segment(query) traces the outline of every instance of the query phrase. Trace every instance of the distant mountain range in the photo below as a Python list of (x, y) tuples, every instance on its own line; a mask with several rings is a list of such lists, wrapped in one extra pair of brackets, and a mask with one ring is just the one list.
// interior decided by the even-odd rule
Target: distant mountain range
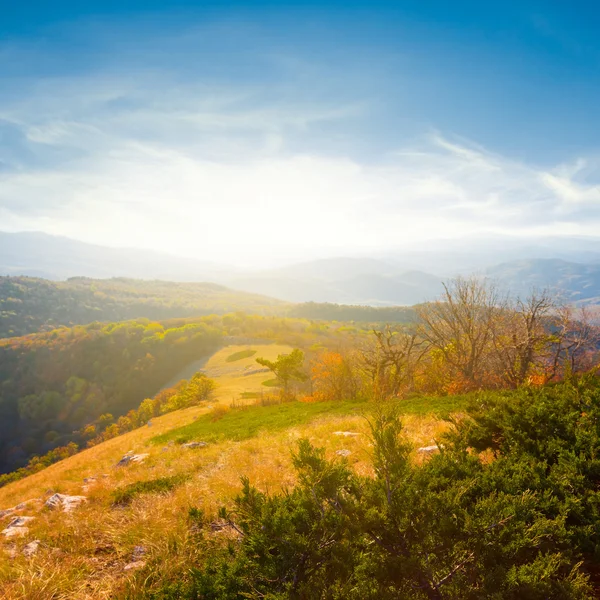
[(194, 281), (216, 281), (224, 268), (212, 262), (183, 258), (146, 250), (132, 249), (117, 249), (85, 243), (67, 238), (35, 232), (13, 233), (0, 232), (0, 275), (25, 275), (54, 280), (62, 280), (72, 277), (85, 276), (95, 278), (130, 277), (145, 279), (158, 279), (187, 282)]
[[(600, 241), (586, 240), (560, 240), (556, 242), (556, 256), (550, 256), (552, 249), (551, 239), (536, 247), (540, 256), (535, 258), (536, 246), (531, 244), (515, 247), (494, 239), (479, 252), (467, 249), (456, 242), (445, 250), (432, 248), (381, 258), (330, 258), (270, 269), (250, 271), (213, 262), (178, 257), (151, 251), (109, 248), (40, 233), (0, 233), (0, 275), (24, 275), (60, 280), (78, 276), (97, 278), (123, 277), (186, 282), (214, 282), (236, 289), (293, 302), (328, 302), (377, 306), (410, 305), (438, 297), (442, 290), (442, 281), (457, 274), (475, 272), (495, 280), (502, 288), (521, 295), (527, 294), (532, 288), (549, 288), (563, 293), (565, 299), (580, 302), (600, 302)], [(576, 257), (580, 261), (568, 260), (564, 257)]]
[(567, 301), (582, 303), (600, 303), (600, 262), (596, 264), (588, 264), (576, 263), (558, 259), (537, 259), (533, 260), (522, 260), (507, 262), (488, 268), (485, 272), (486, 276), (497, 282), (505, 289), (516, 295), (526, 296), (532, 289), (547, 289), (558, 294), (562, 294)]

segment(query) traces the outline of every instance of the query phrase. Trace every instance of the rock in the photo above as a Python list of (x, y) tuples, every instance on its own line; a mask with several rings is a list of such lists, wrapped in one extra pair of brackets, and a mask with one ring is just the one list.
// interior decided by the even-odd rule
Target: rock
[(32, 540), (34, 541), (28, 543), (23, 549), (22, 554), (27, 557), (30, 557), (37, 553), (40, 544), (40, 540)]
[(18, 536), (24, 536), (29, 530), (27, 523), (34, 519), (34, 517), (25, 516), (21, 516), (13, 519), (8, 525), (1, 533), (7, 538)]
[(335, 454), (339, 456), (346, 457), (350, 455), (351, 453), (351, 451), (346, 449), (342, 449), (335, 452)]
[(356, 432), (342, 431), (337, 431), (333, 433), (333, 435), (347, 437), (355, 437), (360, 435), (361, 434)]
[(130, 465), (128, 464), (132, 463), (142, 463), (149, 455), (148, 453), (142, 454), (134, 454), (130, 453), (131, 451), (126, 454), (123, 457), (117, 464), (117, 467)]
[(56, 493), (45, 502), (45, 507), (51, 509), (62, 508), (63, 512), (70, 512), (79, 505), (87, 501), (86, 496), (72, 496)]
[(137, 561), (131, 562), (126, 565), (125, 564), (124, 570), (126, 571), (139, 569), (145, 567), (147, 563), (143, 560), (141, 560)]
[(38, 499), (31, 499), (20, 503), (13, 507), (4, 510), (0, 510), (0, 519), (12, 515), (15, 511), (20, 511), (28, 507), (30, 504), (38, 501)]
[(417, 453), (428, 455), (439, 451), (439, 447), (436, 445), (432, 445), (430, 446), (422, 447), (417, 449)]
[(147, 553), (146, 547), (139, 545), (135, 546), (132, 555), (132, 562), (137, 562), (141, 560)]
[(89, 484), (93, 482), (97, 481), (97, 478), (92, 476), (90, 477), (84, 478), (83, 481), (85, 484)]
[(184, 447), (192, 449), (206, 447), (208, 444), (204, 442), (188, 442), (181, 445)]

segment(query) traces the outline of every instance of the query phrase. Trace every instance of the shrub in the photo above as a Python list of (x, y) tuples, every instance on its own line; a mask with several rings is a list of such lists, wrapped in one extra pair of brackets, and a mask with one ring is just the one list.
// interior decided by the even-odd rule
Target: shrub
[[(324, 451), (303, 440), (293, 456), (298, 482), (294, 488), (279, 494), (265, 494), (243, 479), (241, 492), (230, 509), (221, 509), (220, 518), (241, 534), (240, 539), (210, 553), (208, 560), (178, 587), (179, 598), (217, 599), (259, 597), (274, 600), (287, 598), (448, 600), (587, 599), (597, 597), (586, 571), (600, 555), (600, 505), (597, 492), (600, 476), (600, 392), (597, 380), (589, 379), (574, 383), (479, 396), (453, 431), (444, 437), (441, 452), (418, 466), (410, 460), (410, 449), (402, 435), (398, 414), (378, 409), (371, 422), (373, 478), (352, 472), (345, 460), (327, 461)], [(494, 460), (480, 460), (479, 452), (494, 453)]]

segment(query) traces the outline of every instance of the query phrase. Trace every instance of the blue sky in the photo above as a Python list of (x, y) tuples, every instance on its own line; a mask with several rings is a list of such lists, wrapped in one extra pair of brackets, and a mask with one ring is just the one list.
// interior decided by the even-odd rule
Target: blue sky
[(57, 1), (4, 6), (0, 23), (0, 230), (40, 230), (109, 245), (145, 247), (193, 256), (217, 255), (232, 262), (268, 262), (274, 253), (291, 260), (338, 254), (380, 252), (426, 240), (498, 233), (530, 238), (545, 235), (595, 235), (600, 222), (600, 9), (591, 2), (355, 2), (333, 3), (63, 2)]

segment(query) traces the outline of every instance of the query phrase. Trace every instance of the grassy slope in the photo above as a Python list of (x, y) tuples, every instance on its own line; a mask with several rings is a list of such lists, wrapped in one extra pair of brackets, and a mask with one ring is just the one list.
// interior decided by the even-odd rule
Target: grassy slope
[[(16, 551), (34, 538), (42, 541), (41, 549), (32, 560), (19, 555), (12, 562), (4, 551), (10, 546), (0, 542), (0, 598), (51, 600), (55, 598), (119, 598), (119, 591), (126, 585), (136, 590), (148, 575), (154, 578), (174, 577), (183, 564), (192, 564), (199, 559), (187, 518), (188, 507), (195, 506), (212, 515), (238, 492), (240, 474), (247, 474), (260, 488), (272, 490), (294, 484), (289, 452), (301, 436), (325, 447), (331, 457), (340, 449), (350, 449), (349, 461), (359, 471), (368, 472), (368, 426), (356, 403), (342, 402), (334, 404), (290, 404), (230, 411), (213, 424), (207, 407), (196, 407), (155, 418), (152, 426), (139, 429), (86, 451), (33, 476), (0, 489), (0, 510), (32, 498), (44, 498), (49, 490), (81, 495), (84, 477), (97, 475), (98, 479), (86, 492), (89, 502), (70, 515), (40, 510), (35, 505), (20, 514), (36, 516), (28, 536), (16, 542)], [(247, 347), (229, 347), (221, 350), (208, 361), (205, 370), (219, 382), (218, 394), (211, 405), (222, 404), (227, 406), (244, 392), (260, 392), (266, 373), (243, 374), (256, 365), (253, 356), (229, 364), (226, 357)], [(434, 415), (460, 409), (465, 399), (416, 399), (404, 401), (406, 432), (416, 445), (430, 445), (445, 425)], [(139, 494), (127, 507), (113, 508), (114, 490), (142, 481), (176, 477), (186, 474), (169, 494)], [(134, 547), (141, 545), (147, 549), (148, 568), (139, 572), (123, 570), (131, 558)], [(145, 463), (116, 470), (115, 463), (129, 450), (151, 454)], [(214, 441), (205, 449), (191, 450), (167, 441), (187, 436)], [(271, 359), (290, 348), (274, 345), (257, 347), (257, 355)], [(345, 438), (333, 434), (339, 430), (355, 431), (362, 435)]]

